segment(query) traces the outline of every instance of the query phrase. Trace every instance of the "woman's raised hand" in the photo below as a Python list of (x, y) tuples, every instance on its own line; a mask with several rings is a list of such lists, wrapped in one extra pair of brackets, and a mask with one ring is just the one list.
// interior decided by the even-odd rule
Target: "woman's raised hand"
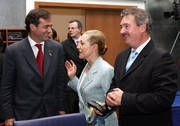
[(66, 61), (65, 64), (65, 68), (66, 66), (67, 73), (71, 81), (73, 79), (76, 73), (77, 69), (76, 65), (75, 64), (71, 59), (70, 61)]

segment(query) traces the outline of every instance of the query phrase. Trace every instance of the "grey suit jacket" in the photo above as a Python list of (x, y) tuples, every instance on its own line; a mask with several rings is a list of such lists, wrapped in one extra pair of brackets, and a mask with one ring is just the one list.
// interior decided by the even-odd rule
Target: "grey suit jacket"
[(19, 42), (15, 43), (11, 45), (6, 48), (4, 64), (3, 69), (3, 77), (1, 91), (1, 102), (4, 119), (15, 118), (17, 120), (21, 120), (37, 118), (42, 114), (42, 112), (47, 114), (47, 116), (57, 115), (60, 110), (65, 110), (63, 105), (65, 98), (65, 91), (67, 80), (67, 75), (65, 71), (63, 52), (62, 45), (52, 40), (45, 41), (44, 50), (44, 73), (42, 81), (41, 76), (36, 60), (29, 42), (27, 38)]
[[(105, 61), (100, 57), (99, 57), (92, 66), (90, 70), (84, 79), (82, 81), (83, 75), (88, 66), (88, 64), (86, 64), (85, 68), (84, 68), (80, 77), (78, 81), (78, 78), (74, 76), (73, 80), (69, 81), (68, 86), (72, 87), (74, 90), (78, 92), (79, 98), (79, 102), (80, 112), (85, 114), (86, 118), (88, 117), (89, 113), (89, 109), (87, 103), (87, 102), (92, 101), (98, 101), (102, 103), (104, 103), (105, 102), (106, 94), (110, 86), (110, 84), (112, 80), (114, 70), (112, 66)], [(118, 124), (116, 113), (114, 111), (114, 113), (105, 119), (105, 125), (108, 126), (117, 126)]]

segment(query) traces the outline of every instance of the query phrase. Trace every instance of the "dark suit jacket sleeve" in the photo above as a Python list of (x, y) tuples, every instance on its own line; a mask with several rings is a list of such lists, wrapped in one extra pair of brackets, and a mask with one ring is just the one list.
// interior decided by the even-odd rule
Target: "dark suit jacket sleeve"
[[(161, 52), (163, 51), (156, 50), (150, 55), (153, 55), (146, 58), (151, 58), (147, 60), (149, 64), (145, 65), (146, 67), (142, 68), (140, 67), (136, 69), (142, 69), (142, 73), (137, 73), (134, 71), (133, 76), (130, 75), (125, 78), (124, 77), (126, 83), (121, 84), (124, 81), (117, 79), (121, 77), (119, 77), (118, 65), (121, 58), (120, 55), (117, 59), (115, 67), (115, 75), (112, 81), (111, 85), (110, 90), (117, 87), (121, 89), (120, 85), (132, 83), (134, 84), (134, 88), (139, 88), (135, 91), (125, 91), (129, 89), (126, 88), (122, 97), (122, 101), (120, 107), (120, 114), (133, 114), (144, 113), (144, 114), (156, 112), (160, 112), (170, 108), (176, 94), (177, 84), (176, 86), (177, 77), (176, 68), (174, 63), (170, 55), (167, 53)], [(142, 87), (136, 87), (137, 83), (142, 83)], [(132, 81), (132, 76), (136, 78), (137, 82)]]
[(0, 86), (1, 84), (2, 77), (3, 67), (3, 57), (4, 59), (3, 53), (0, 53)]
[(59, 100), (59, 110), (61, 111), (65, 111), (65, 107), (66, 93), (66, 89), (68, 81), (69, 80), (67, 74), (65, 70), (64, 58), (64, 54), (62, 46), (61, 47), (59, 54), (60, 54), (59, 61), (59, 68), (58, 66), (59, 71), (58, 69), (57, 80), (58, 78), (57, 83), (58, 81), (57, 86), (58, 91), (57, 92), (57, 96)]
[(65, 46), (64, 46), (66, 41), (62, 41), (61, 43), (63, 47), (64, 60), (65, 62), (67, 59), (67, 58), (65, 50)]
[(6, 120), (7, 119), (12, 118), (14, 117), (13, 104), (13, 99), (12, 101), (13, 93), (12, 95), (13, 91), (14, 85), (16, 73), (15, 71), (15, 67), (14, 63), (15, 64), (14, 60), (13, 60), (15, 56), (13, 56), (13, 54), (12, 49), (10, 53), (10, 51), (8, 47), (7, 46), (4, 60), (3, 71), (7, 71), (3, 73), (3, 79), (2, 81), (0, 94), (1, 98), (0, 100), (1, 102), (1, 106), (2, 112), (1, 114), (2, 118)]
[[(4, 59), (3, 53), (0, 53), (0, 90), (1, 88), (1, 83), (2, 79), (3, 65), (3, 57)], [(0, 124), (2, 122), (2, 118), (1, 114), (0, 115)], [(0, 113), (1, 113), (1, 102), (0, 104)], [(1, 96), (0, 98), (1, 100)]]

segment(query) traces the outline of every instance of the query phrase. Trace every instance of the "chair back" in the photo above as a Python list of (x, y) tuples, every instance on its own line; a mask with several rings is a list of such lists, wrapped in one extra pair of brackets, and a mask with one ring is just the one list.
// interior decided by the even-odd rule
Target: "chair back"
[(73, 113), (75, 114), (71, 114), (61, 115), (48, 117), (36, 119), (28, 120), (15, 121), (14, 124), (14, 126), (86, 126), (86, 122), (85, 115), (81, 113)]

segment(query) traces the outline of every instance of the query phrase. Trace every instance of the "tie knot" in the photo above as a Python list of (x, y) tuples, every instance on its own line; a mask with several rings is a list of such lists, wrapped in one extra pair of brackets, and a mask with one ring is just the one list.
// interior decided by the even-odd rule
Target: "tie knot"
[(136, 58), (136, 57), (138, 54), (138, 52), (134, 50), (133, 51), (132, 49), (130, 58), (132, 59)]
[(35, 46), (39, 49), (41, 50), (42, 46), (42, 44), (36, 44)]
[(76, 41), (77, 47), (79, 43), (79, 40)]
[(135, 50), (131, 50), (133, 51), (131, 52), (133, 55), (137, 55), (139, 53)]

